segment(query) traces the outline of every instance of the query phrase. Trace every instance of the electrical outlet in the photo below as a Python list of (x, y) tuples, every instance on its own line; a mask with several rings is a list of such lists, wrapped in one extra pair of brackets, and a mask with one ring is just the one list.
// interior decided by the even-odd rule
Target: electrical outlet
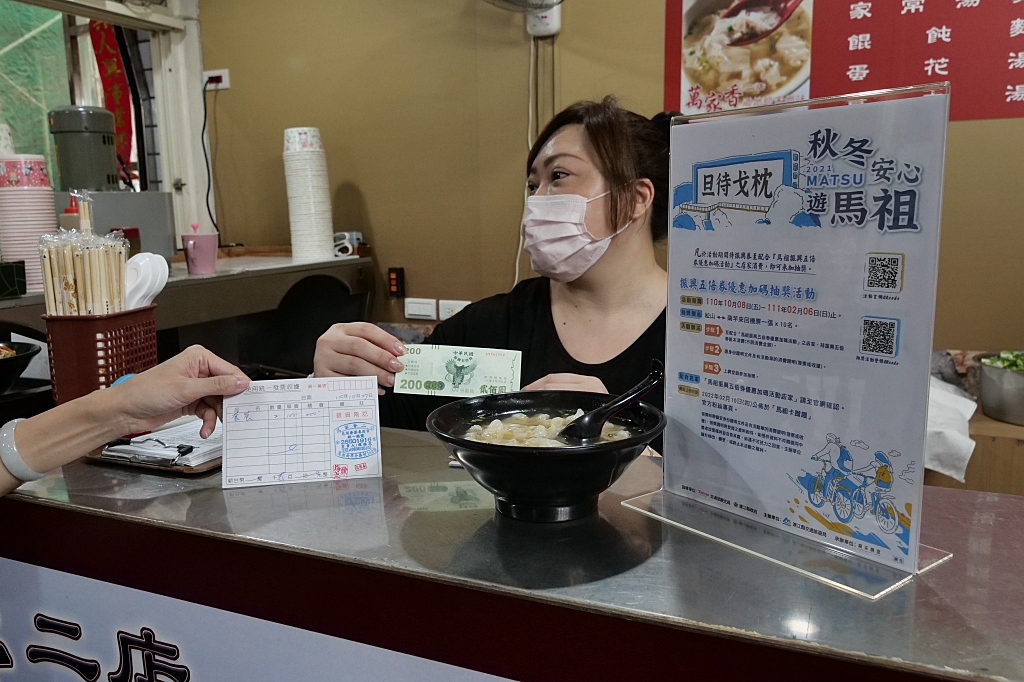
[(436, 305), (436, 299), (412, 298), (404, 298), (404, 305), (405, 317), (411, 319), (437, 320)]
[(561, 5), (557, 5), (547, 10), (534, 12), (526, 14), (526, 28), (528, 35), (535, 37), (550, 37), (558, 35), (561, 30)]
[(404, 268), (398, 267), (396, 268), (388, 268), (388, 284), (389, 296), (392, 298), (405, 298)]
[(215, 70), (203, 71), (202, 76), (202, 80), (206, 87), (207, 91), (220, 90), (225, 90), (230, 88), (230, 78), (228, 69), (219, 69)]
[(455, 315), (465, 307), (470, 304), (470, 301), (458, 300), (441, 300), (438, 302), (439, 307), (438, 311), (440, 320), (446, 320)]

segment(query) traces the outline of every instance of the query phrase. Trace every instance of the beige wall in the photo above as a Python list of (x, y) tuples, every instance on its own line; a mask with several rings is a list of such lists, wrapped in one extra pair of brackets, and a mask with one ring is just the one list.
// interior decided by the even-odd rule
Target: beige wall
[(950, 123), (947, 147), (942, 230), (934, 347), (977, 349), (1024, 348), (1024, 119), (999, 120)]
[[(232, 89), (209, 96), (219, 219), (225, 239), (252, 245), (287, 244), (288, 224), (281, 153), (282, 130), (292, 126), (319, 126), (327, 148), (337, 230), (361, 230), (373, 245), (379, 270), (403, 265), (409, 296), (477, 299), (507, 289), (512, 283), (526, 154), (528, 42), (519, 16), (492, 7), (481, 0), (248, 0), (203, 0), (200, 14), (205, 68), (230, 68)], [(954, 123), (950, 132), (936, 336), (937, 347), (991, 348), (1024, 345), (1024, 306), (1014, 302), (1014, 289), (1024, 289), (1024, 231), (1019, 217), (1023, 210), (1024, 120)], [(617, 93), (624, 105), (649, 116), (662, 108), (664, 0), (568, 0), (563, 6), (564, 31), (553, 46), (540, 45), (541, 109), (545, 115), (577, 99)], [(379, 296), (376, 319), (401, 319), (400, 309)], [(554, 103), (551, 96), (551, 71), (555, 73)]]

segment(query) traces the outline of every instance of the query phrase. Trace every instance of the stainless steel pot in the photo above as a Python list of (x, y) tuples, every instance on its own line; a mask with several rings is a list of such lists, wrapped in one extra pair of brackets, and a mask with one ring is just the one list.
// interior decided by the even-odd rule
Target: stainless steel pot
[(994, 367), (981, 363), (981, 404), (983, 413), (991, 418), (1019, 425), (1024, 425), (1024, 372)]

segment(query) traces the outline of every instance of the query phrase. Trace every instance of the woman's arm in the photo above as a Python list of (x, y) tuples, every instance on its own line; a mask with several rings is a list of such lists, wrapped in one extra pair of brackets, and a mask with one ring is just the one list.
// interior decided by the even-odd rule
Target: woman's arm
[[(14, 432), (14, 444), (24, 463), (34, 471), (42, 473), (75, 460), (116, 438), (132, 433), (147, 432), (182, 415), (196, 415), (204, 421), (200, 434), (206, 438), (212, 433), (222, 410), (222, 396), (239, 394), (248, 386), (249, 380), (239, 369), (200, 346), (193, 346), (175, 357), (114, 387), (94, 392), (18, 423)], [(5, 494), (22, 483), (0, 464), (0, 495)]]

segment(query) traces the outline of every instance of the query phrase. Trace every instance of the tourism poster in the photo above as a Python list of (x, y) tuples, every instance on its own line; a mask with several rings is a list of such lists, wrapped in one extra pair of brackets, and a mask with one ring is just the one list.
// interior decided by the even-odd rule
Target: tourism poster
[(951, 121), (1024, 117), (1024, 2), (1016, 0), (800, 0), (786, 17), (775, 11), (790, 4), (737, 5), (733, 0), (666, 0), (665, 109), (697, 114), (937, 82), (951, 82)]
[(948, 96), (939, 90), (913, 97), (819, 108), (795, 107), (758, 115), (724, 114), (673, 126), (671, 141), (672, 204), (669, 243), (669, 304), (666, 363), (665, 490), (902, 570), (916, 571), (935, 296)]

